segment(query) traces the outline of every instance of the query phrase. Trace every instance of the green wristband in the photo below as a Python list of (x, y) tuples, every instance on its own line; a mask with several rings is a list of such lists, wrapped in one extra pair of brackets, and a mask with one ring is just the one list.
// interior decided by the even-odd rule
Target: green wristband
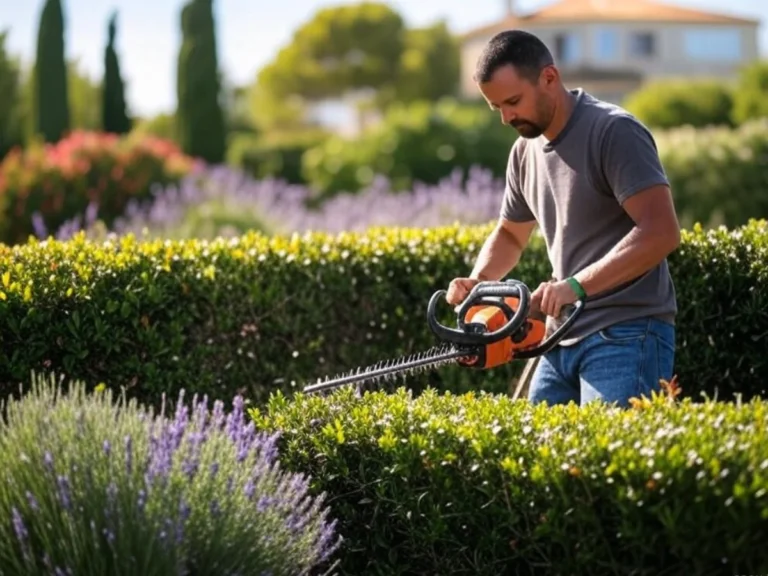
[(573, 277), (568, 277), (566, 280), (577, 295), (579, 299), (583, 300), (586, 299), (587, 295), (584, 289), (580, 283)]

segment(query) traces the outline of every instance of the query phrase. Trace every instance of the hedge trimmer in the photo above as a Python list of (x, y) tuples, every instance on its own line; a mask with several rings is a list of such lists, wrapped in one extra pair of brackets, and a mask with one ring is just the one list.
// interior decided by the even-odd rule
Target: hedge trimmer
[(496, 281), (484, 281), (477, 283), (456, 311), (458, 328), (447, 327), (436, 320), (437, 301), (446, 294), (446, 290), (435, 291), (428, 304), (427, 317), (428, 325), (441, 343), (425, 351), (408, 356), (386, 360), (364, 368), (360, 367), (349, 372), (305, 387), (304, 393), (314, 393), (348, 384), (376, 383), (383, 380), (388, 382), (399, 376), (411, 375), (449, 364), (479, 369), (490, 369), (518, 359), (530, 359), (541, 355), (552, 349), (572, 326), (583, 308), (583, 299), (566, 308), (567, 314), (565, 320), (546, 340), (546, 317), (540, 312), (530, 313), (530, 289), (518, 280)]

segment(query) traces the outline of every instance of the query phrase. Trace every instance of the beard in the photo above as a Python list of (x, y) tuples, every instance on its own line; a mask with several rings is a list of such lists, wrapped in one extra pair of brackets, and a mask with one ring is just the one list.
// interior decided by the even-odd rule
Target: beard
[(534, 123), (520, 120), (515, 122), (510, 122), (510, 125), (519, 133), (521, 137), (528, 139), (538, 138), (544, 132), (544, 128)]
[(543, 134), (550, 122), (554, 113), (552, 103), (543, 97), (539, 97), (536, 109), (536, 113), (538, 121), (525, 120), (519, 119), (509, 124), (518, 131), (521, 137), (528, 139), (532, 139), (537, 138)]

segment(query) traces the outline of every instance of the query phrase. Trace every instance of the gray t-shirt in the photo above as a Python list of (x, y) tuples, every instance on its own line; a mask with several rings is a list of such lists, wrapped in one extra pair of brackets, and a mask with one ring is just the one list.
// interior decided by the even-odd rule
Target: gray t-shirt
[[(615, 246), (635, 225), (620, 204), (631, 195), (653, 185), (668, 184), (652, 135), (640, 122), (620, 107), (599, 100), (578, 88), (572, 92), (578, 98), (572, 114), (562, 132), (551, 143), (543, 136), (533, 139), (518, 138), (512, 148), (509, 159), (505, 194), (500, 213), (504, 218), (514, 221), (536, 220), (545, 240), (554, 278), (561, 280), (573, 275), (598, 260)], [(675, 290), (666, 259), (639, 278), (604, 293), (589, 296), (580, 317), (561, 343), (568, 346), (588, 335), (617, 322), (649, 316), (673, 323), (677, 310)]]

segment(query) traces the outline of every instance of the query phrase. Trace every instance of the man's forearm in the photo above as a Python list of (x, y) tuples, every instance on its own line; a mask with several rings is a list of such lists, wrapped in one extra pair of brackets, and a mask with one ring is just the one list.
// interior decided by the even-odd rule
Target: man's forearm
[(502, 228), (497, 226), (490, 234), (484, 243), (479, 253), (470, 277), (476, 279), (497, 281), (509, 273), (519, 262), (523, 249), (513, 235)]
[(613, 288), (638, 277), (650, 270), (676, 249), (679, 243), (679, 233), (666, 233), (651, 229), (646, 229), (635, 227), (608, 253), (601, 259), (574, 275), (584, 289), (588, 296), (594, 295)]

